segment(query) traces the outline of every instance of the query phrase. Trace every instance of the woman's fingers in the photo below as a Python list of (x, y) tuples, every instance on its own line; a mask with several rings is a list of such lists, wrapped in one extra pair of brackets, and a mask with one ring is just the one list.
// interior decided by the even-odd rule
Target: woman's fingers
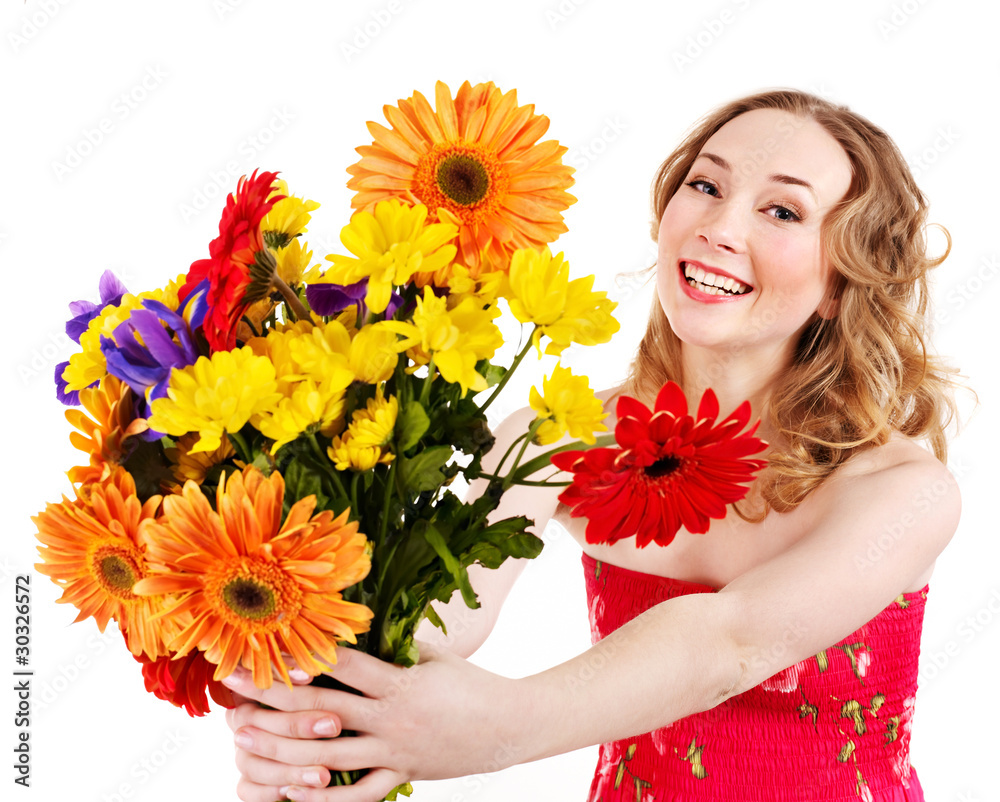
[[(238, 749), (263, 759), (291, 767), (306, 768), (316, 766), (325, 766), (332, 770), (355, 770), (381, 765), (385, 760), (385, 756), (381, 755), (376, 739), (365, 736), (359, 736), (330, 739), (318, 739), (304, 740), (282, 737), (254, 727), (242, 727), (235, 733), (234, 740)], [(256, 775), (250, 778), (257, 780)]]
[(281, 790), (285, 797), (296, 802), (378, 802), (384, 798), (389, 791), (406, 781), (399, 773), (384, 769), (377, 769), (372, 771), (356, 783), (350, 786), (320, 789), (313, 787), (293, 785)]
[(242, 697), (276, 709), (289, 712), (310, 710), (331, 712), (340, 720), (344, 728), (351, 728), (349, 720), (359, 721), (364, 719), (362, 707), (369, 700), (351, 693), (313, 686), (297, 686), (290, 688), (283, 683), (274, 683), (269, 689), (261, 689), (256, 687), (249, 672), (239, 667), (234, 673), (223, 679), (223, 684)]
[(308, 711), (288, 712), (263, 708), (253, 702), (249, 702), (227, 711), (226, 715), (227, 723), (234, 732), (245, 726), (252, 726), (283, 737), (301, 739), (329, 738), (336, 737), (342, 730), (340, 722), (336, 716), (325, 711)]
[[(299, 766), (291, 766), (266, 759), (244, 749), (237, 749), (235, 762), (243, 778), (252, 784), (263, 786), (274, 790), (292, 785), (325, 788), (330, 781), (330, 771), (321, 765)], [(279, 797), (272, 797), (271, 802)]]
[(399, 677), (407, 670), (354, 649), (342, 648), (337, 650), (337, 663), (332, 671), (326, 673), (343, 683), (358, 690), (370, 697), (378, 697), (383, 695), (386, 688), (399, 682)]

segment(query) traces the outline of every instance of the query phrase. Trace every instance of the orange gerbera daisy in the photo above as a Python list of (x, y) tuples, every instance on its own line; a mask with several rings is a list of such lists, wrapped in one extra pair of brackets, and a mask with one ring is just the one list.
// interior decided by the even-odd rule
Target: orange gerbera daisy
[[(79, 396), (82, 407), (90, 413), (90, 418), (79, 408), (66, 409), (65, 418), (79, 431), (70, 433), (70, 440), (73, 446), (90, 456), (89, 465), (73, 467), (68, 473), (71, 482), (86, 486), (94, 482), (107, 481), (116, 465), (120, 465), (126, 455), (123, 446), (125, 439), (134, 434), (137, 427), (145, 428), (144, 421), (134, 421), (133, 395), (129, 386), (110, 374), (103, 379), (98, 387), (81, 390)], [(82, 495), (86, 498), (88, 490), (83, 490)]]
[(266, 478), (250, 465), (219, 486), (215, 511), (196, 483), (188, 480), (181, 494), (164, 498), (164, 514), (145, 528), (151, 560), (159, 575), (142, 580), (137, 593), (178, 593), (177, 602), (168, 615), (180, 617), (181, 631), (169, 646), (181, 657), (196, 648), (205, 652), (205, 658), (216, 665), (215, 680), (228, 675), (240, 664), (252, 671), (255, 684), (264, 689), (272, 684), (272, 663), (286, 682), (291, 685), (282, 652), (288, 652), (302, 670), (316, 676), (335, 663), (338, 639), (356, 643), (356, 634), (367, 631), (372, 613), (367, 607), (342, 600), (340, 591), (360, 581), (371, 569), (365, 537), (344, 513), (335, 518), (329, 510), (314, 515), (315, 496), (296, 501), (282, 525), (283, 477), (276, 471)]
[[(449, 88), (439, 80), (436, 85), (436, 113), (419, 91), (396, 107), (386, 105), (383, 110), (392, 129), (370, 121), (367, 126), (375, 140), (371, 146), (356, 148), (363, 158), (347, 170), (353, 176), (347, 187), (357, 191), (351, 206), (370, 213), (378, 201), (394, 198), (428, 206), (432, 219), (460, 226), (457, 261), (477, 277), (485, 262), (489, 270), (505, 269), (514, 250), (545, 245), (567, 230), (560, 213), (577, 200), (564, 190), (573, 184), (572, 169), (560, 160), (567, 149), (554, 140), (537, 143), (550, 125), (547, 117), (533, 114), (534, 105), (518, 106), (515, 90), (503, 94), (492, 82), (473, 86), (464, 82), (453, 99)], [(432, 280), (441, 287), (446, 282), (449, 267), (436, 272)], [(432, 277), (417, 273), (417, 282), (423, 286)]]
[(76, 622), (92, 616), (103, 633), (110, 618), (117, 620), (133, 655), (146, 654), (151, 660), (166, 653), (165, 641), (174, 634), (151, 619), (163, 608), (163, 597), (135, 595), (134, 584), (149, 574), (145, 550), (138, 535), (141, 523), (154, 519), (160, 500), (158, 495), (141, 504), (136, 494), (134, 481), (127, 471), (119, 467), (113, 470), (107, 481), (90, 484), (89, 503), (64, 499), (60, 504), (47, 504), (45, 511), (32, 519), (38, 528), (39, 551), (44, 561), (34, 567), (64, 589), (59, 603), (71, 603), (80, 610)]

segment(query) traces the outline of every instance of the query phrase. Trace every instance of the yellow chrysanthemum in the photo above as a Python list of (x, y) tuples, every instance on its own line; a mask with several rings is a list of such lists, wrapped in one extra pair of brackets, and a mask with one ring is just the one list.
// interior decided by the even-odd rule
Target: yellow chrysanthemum
[(594, 275), (569, 281), (569, 263), (564, 261), (562, 252), (553, 257), (547, 247), (542, 250), (525, 249), (515, 252), (511, 260), (510, 271), (501, 292), (508, 300), (512, 312), (521, 323), (535, 323), (532, 339), (541, 356), (540, 340), (543, 335), (550, 339), (544, 353), (558, 356), (572, 342), (587, 345), (607, 342), (620, 327), (611, 313), (618, 304), (607, 299), (607, 292), (592, 292)]
[(475, 368), (479, 360), (492, 358), (496, 351), (503, 343), (502, 334), (492, 321), (501, 314), (495, 304), (485, 308), (475, 297), (466, 297), (454, 309), (449, 309), (447, 300), (434, 295), (431, 286), (426, 286), (423, 298), (418, 297), (412, 321), (384, 321), (385, 327), (405, 337), (397, 343), (397, 350), (408, 350), (408, 355), (417, 364), (426, 364), (433, 356), (434, 364), (447, 382), (460, 384), (463, 392), (484, 390), (487, 386), (486, 380)]
[[(538, 142), (549, 126), (548, 118), (535, 114), (533, 105), (518, 106), (516, 91), (504, 93), (491, 83), (462, 84), (453, 99), (448, 85), (438, 81), (435, 88), (436, 112), (421, 92), (383, 109), (391, 129), (370, 121), (367, 126), (375, 141), (371, 146), (358, 148), (361, 160), (347, 169), (352, 176), (347, 187), (357, 191), (351, 206), (368, 211), (378, 202), (390, 198), (428, 205), (432, 219), (460, 225), (458, 262), (478, 273), (484, 259), (505, 270), (514, 249), (539, 246), (554, 240), (566, 229), (561, 212), (577, 200), (565, 190), (573, 184), (573, 169), (561, 161), (566, 149), (554, 140)], [(447, 277), (447, 266), (433, 280), (442, 287)]]
[(541, 395), (533, 385), (530, 392), (530, 406), (544, 422), (539, 427), (534, 438), (537, 445), (549, 445), (559, 440), (568, 432), (571, 436), (591, 445), (595, 443), (595, 432), (606, 432), (608, 427), (601, 422), (606, 416), (602, 403), (595, 396), (585, 376), (574, 376), (568, 368), (556, 366), (551, 376), (543, 380), (543, 391)]
[(307, 231), (306, 227), (311, 219), (311, 213), (320, 207), (320, 203), (290, 195), (287, 184), (283, 179), (277, 179), (272, 184), (273, 189), (268, 198), (280, 195), (285, 196), (273, 206), (261, 222), (260, 229), (269, 247), (284, 249), (285, 245), (295, 241), (294, 238)]
[(175, 632), (151, 618), (163, 608), (164, 600), (162, 596), (142, 597), (134, 594), (134, 585), (150, 573), (145, 549), (139, 533), (141, 523), (155, 519), (160, 496), (151, 497), (143, 505), (136, 496), (134, 481), (124, 469), (116, 467), (107, 480), (90, 485), (89, 502), (72, 502), (64, 497), (60, 504), (47, 504), (45, 511), (32, 519), (38, 528), (39, 552), (43, 561), (34, 567), (64, 589), (58, 602), (74, 604), (79, 610), (76, 622), (92, 616), (103, 633), (110, 618), (117, 620), (132, 654), (146, 654), (151, 660), (167, 653), (166, 642)]
[(341, 429), (345, 408), (345, 386), (330, 379), (320, 382), (307, 378), (294, 384), (291, 393), (266, 412), (252, 419), (251, 423), (263, 434), (274, 441), (271, 454), (304, 433), (319, 431), (328, 437)]
[(458, 226), (444, 223), (425, 224), (428, 209), (421, 205), (409, 207), (397, 200), (378, 202), (373, 213), (359, 212), (353, 215), (350, 223), (341, 231), (341, 243), (356, 256), (331, 255), (326, 258), (334, 264), (322, 277), (321, 282), (350, 285), (367, 277), (368, 283), (365, 303), (373, 312), (382, 313), (388, 305), (392, 286), (406, 284), (417, 271), (433, 271), (451, 262), (456, 252), (456, 246), (449, 243), (457, 236)]
[(106, 305), (90, 323), (80, 338), (81, 351), (71, 355), (62, 377), (67, 383), (66, 392), (84, 390), (107, 376), (107, 363), (100, 347), (101, 336), (112, 337), (114, 330), (131, 316), (132, 311), (141, 307), (142, 300), (149, 299), (158, 301), (175, 311), (178, 306), (178, 288), (185, 277), (181, 276), (164, 288), (137, 294), (124, 294), (118, 305)]
[(293, 239), (287, 246), (274, 253), (277, 265), (276, 272), (280, 279), (290, 286), (302, 284), (303, 276), (310, 271), (310, 263), (312, 259), (312, 252), (298, 239)]
[(227, 676), (240, 664), (251, 671), (257, 688), (272, 685), (272, 664), (291, 687), (284, 655), (289, 654), (299, 668), (315, 676), (337, 662), (337, 641), (356, 643), (356, 634), (367, 631), (372, 614), (368, 607), (342, 600), (341, 591), (363, 579), (371, 568), (365, 538), (345, 512), (335, 518), (329, 510), (313, 515), (316, 499), (311, 495), (294, 503), (282, 524), (284, 481), (277, 471), (266, 478), (251, 466), (218, 487), (215, 510), (194, 482), (187, 482), (181, 495), (165, 497), (163, 516), (145, 526), (149, 561), (158, 575), (142, 580), (135, 589), (140, 594), (177, 593), (176, 602), (165, 617), (179, 620), (182, 630), (169, 645), (180, 657), (197, 648), (216, 666), (215, 680)]
[[(228, 438), (223, 434), (220, 445), (217, 449), (211, 451), (191, 452), (198, 438), (198, 434), (186, 434), (178, 440), (175, 447), (166, 450), (165, 455), (171, 463), (171, 471), (179, 484), (171, 485), (169, 489), (178, 494), (186, 481), (192, 480), (199, 484), (203, 483), (211, 469), (235, 457), (235, 452)], [(234, 459), (235, 464), (242, 468), (244, 464)]]
[(355, 378), (349, 364), (351, 341), (349, 332), (337, 321), (317, 324), (307, 321), (299, 321), (270, 332), (266, 338), (256, 338), (249, 343), (255, 353), (267, 356), (275, 367), (278, 391), (283, 398), (251, 419), (251, 424), (274, 442), (272, 448), (274, 452), (303, 433), (317, 430), (330, 437), (342, 428), (346, 389)]
[(86, 485), (108, 479), (113, 469), (120, 464), (125, 455), (123, 444), (126, 438), (136, 433), (137, 425), (133, 424), (133, 396), (130, 387), (113, 376), (107, 374), (98, 387), (81, 390), (79, 398), (83, 409), (73, 408), (65, 410), (65, 418), (79, 431), (70, 433), (71, 444), (89, 456), (89, 465), (71, 468), (67, 475), (71, 482)]
[(481, 270), (477, 276), (473, 276), (470, 270), (460, 265), (454, 265), (447, 280), (447, 286), (450, 291), (450, 297), (460, 299), (469, 296), (475, 296), (485, 305), (494, 303), (499, 296), (504, 283), (505, 273), (501, 271), (491, 271)]
[(328, 455), (339, 471), (350, 470), (365, 471), (380, 463), (387, 464), (393, 460), (394, 454), (386, 448), (391, 441), (398, 414), (398, 401), (395, 395), (386, 400), (379, 392), (376, 397), (368, 400), (365, 410), (355, 410), (351, 422), (343, 436), (334, 438), (328, 451)]
[(252, 417), (269, 409), (280, 397), (276, 390), (275, 367), (267, 357), (255, 355), (250, 347), (244, 347), (231, 351), (219, 351), (208, 357), (201, 357), (192, 365), (172, 371), (166, 398), (152, 400), (149, 424), (152, 429), (177, 436), (196, 431), (201, 437), (192, 448), (192, 452), (212, 451), (220, 447), (223, 432), (238, 432)]
[(391, 329), (384, 326), (381, 321), (361, 328), (351, 341), (349, 361), (350, 367), (357, 379), (368, 384), (376, 384), (386, 381), (391, 377), (398, 362), (396, 345), (398, 337)]

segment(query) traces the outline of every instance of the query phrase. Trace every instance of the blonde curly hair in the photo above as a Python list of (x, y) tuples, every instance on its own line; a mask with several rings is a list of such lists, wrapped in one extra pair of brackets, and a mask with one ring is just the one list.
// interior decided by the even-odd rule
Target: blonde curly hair
[[(928, 306), (927, 273), (946, 258), (951, 246), (950, 234), (942, 228), (948, 243), (943, 256), (927, 256), (926, 229), (927, 203), (895, 143), (870, 121), (846, 108), (798, 90), (773, 90), (732, 101), (707, 115), (658, 169), (652, 187), (652, 235), (655, 242), (662, 211), (684, 181), (695, 158), (712, 135), (737, 116), (756, 109), (778, 109), (818, 123), (842, 146), (852, 164), (852, 180), (846, 196), (824, 219), (820, 235), (833, 270), (839, 313), (829, 320), (816, 316), (801, 335), (792, 363), (774, 387), (767, 406), (770, 423), (779, 436), (756, 488), (765, 506), (752, 520), (761, 520), (770, 507), (781, 513), (794, 508), (838, 466), (862, 450), (886, 443), (894, 430), (927, 441), (938, 460), (947, 461), (945, 430), (955, 415), (952, 372), (927, 352)], [(655, 297), (650, 319), (621, 392), (651, 399), (668, 378), (683, 384), (679, 342)]]

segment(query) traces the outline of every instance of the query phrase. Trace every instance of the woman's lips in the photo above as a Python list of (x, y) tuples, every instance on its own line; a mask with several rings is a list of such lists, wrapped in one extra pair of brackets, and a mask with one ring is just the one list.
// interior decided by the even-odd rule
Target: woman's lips
[(748, 288), (746, 292), (735, 294), (724, 292), (709, 293), (701, 290), (691, 284), (685, 274), (685, 266), (689, 265), (700, 268), (707, 273), (730, 278), (735, 282), (740, 281), (730, 274), (715, 268), (710, 269), (701, 263), (690, 260), (679, 260), (678, 266), (679, 281), (682, 289), (689, 297), (700, 302), (709, 303), (732, 301), (747, 297), (754, 291), (752, 286), (739, 282)]

